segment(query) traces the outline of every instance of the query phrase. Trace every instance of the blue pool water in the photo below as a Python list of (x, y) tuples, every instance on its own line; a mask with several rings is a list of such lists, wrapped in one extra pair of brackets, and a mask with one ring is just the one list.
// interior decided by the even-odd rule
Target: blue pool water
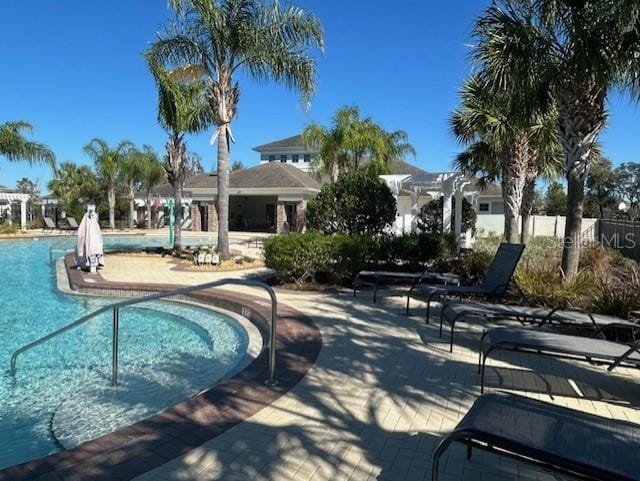
[[(98, 299), (64, 295), (57, 290), (53, 265), (49, 264), (50, 248), (58, 258), (64, 252), (59, 240), (0, 242), (0, 460), (0, 468), (26, 461), (75, 445), (157, 413), (210, 386), (234, 369), (245, 357), (248, 344), (247, 333), (238, 322), (217, 312), (182, 304), (165, 302), (147, 303), (120, 310), (120, 364), (118, 389), (110, 388), (111, 364), (111, 318), (109, 313), (19, 356), (17, 374), (14, 379), (9, 372), (10, 355), (18, 348), (114, 300)], [(105, 237), (105, 245), (163, 245), (165, 239)]]

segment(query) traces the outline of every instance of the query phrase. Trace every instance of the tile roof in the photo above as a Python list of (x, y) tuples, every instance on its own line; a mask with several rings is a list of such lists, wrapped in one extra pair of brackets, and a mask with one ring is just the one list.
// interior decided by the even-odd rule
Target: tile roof
[(269, 143), (258, 146), (252, 149), (259, 152), (265, 151), (282, 149), (299, 148), (306, 151), (303, 140), (302, 139), (302, 135), (299, 134), (294, 136), (286, 138)]
[[(283, 188), (320, 189), (320, 185), (316, 179), (293, 165), (277, 162), (271, 162), (249, 168), (232, 171), (230, 177), (229, 188), (270, 188), (274, 189)], [(217, 173), (204, 173), (194, 175), (186, 179), (184, 190), (188, 191), (192, 189), (217, 189)], [(165, 183), (153, 189), (153, 195), (171, 195), (171, 186)]]

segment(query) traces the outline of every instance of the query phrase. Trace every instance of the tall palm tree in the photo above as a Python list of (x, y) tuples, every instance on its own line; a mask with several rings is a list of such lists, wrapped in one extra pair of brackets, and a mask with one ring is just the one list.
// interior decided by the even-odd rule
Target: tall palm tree
[(158, 91), (158, 121), (168, 135), (168, 140), (165, 147), (166, 151), (163, 167), (166, 172), (167, 178), (172, 187), (175, 207), (175, 215), (174, 250), (182, 250), (181, 236), (182, 210), (182, 193), (185, 181), (191, 170), (192, 163), (188, 156), (186, 142), (184, 138), (186, 133), (194, 133), (202, 131), (211, 125), (210, 110), (205, 98), (205, 83), (199, 80), (193, 81), (183, 81), (168, 70), (151, 55), (147, 52), (146, 57), (148, 66), (155, 80)]
[(346, 106), (338, 109), (333, 116), (331, 126), (327, 128), (317, 123), (312, 123), (306, 126), (303, 132), (303, 141), (308, 149), (319, 150), (315, 168), (321, 173), (329, 175), (332, 181), (336, 181), (340, 172), (360, 169), (363, 158), (369, 158), (367, 169), (368, 173), (375, 177), (388, 171), (390, 162), (401, 159), (408, 153), (415, 155), (415, 150), (408, 140), (407, 133), (401, 130), (388, 132), (370, 118), (361, 118), (359, 108), (355, 106)]
[(151, 193), (153, 188), (165, 180), (166, 176), (166, 172), (155, 151), (150, 146), (144, 146), (143, 152), (146, 154), (144, 158), (141, 177), (142, 187), (146, 194), (146, 223), (147, 229), (152, 229), (152, 212)]
[(308, 51), (315, 46), (322, 48), (323, 41), (321, 24), (314, 16), (302, 9), (291, 5), (281, 6), (278, 0), (267, 3), (260, 0), (169, 0), (178, 15), (176, 26), (162, 35), (152, 46), (149, 53), (155, 59), (179, 67), (178, 71), (190, 77), (195, 76), (207, 79), (207, 97), (213, 119), (217, 129), (212, 140), (218, 140), (217, 166), (218, 172), (218, 251), (222, 259), (229, 258), (228, 222), (229, 212), (229, 142), (233, 139), (230, 126), (236, 114), (240, 91), (236, 78), (241, 73), (259, 81), (269, 79), (301, 92), (303, 99), (308, 103), (315, 89), (315, 61)]
[(31, 133), (33, 129), (31, 125), (24, 121), (14, 121), (0, 124), (0, 156), (4, 156), (11, 162), (24, 160), (30, 163), (43, 163), (55, 165), (55, 156), (49, 147), (41, 143), (30, 141), (24, 137), (24, 133)]
[(539, 92), (553, 96), (557, 104), (559, 137), (563, 150), (565, 171), (568, 188), (568, 201), (562, 267), (568, 277), (578, 271), (585, 180), (589, 171), (592, 151), (606, 123), (607, 115), (605, 104), (609, 93), (616, 88), (627, 90), (636, 96), (640, 93), (640, 3), (636, 0), (586, 0), (578, 1), (556, 0), (494, 0), (477, 21), (474, 30), (479, 42), (475, 57), (487, 66), (487, 76), (497, 90), (516, 89), (534, 84), (540, 85)]
[(145, 145), (144, 150), (140, 150), (134, 147), (129, 150), (123, 158), (120, 167), (119, 172), (120, 178), (126, 186), (129, 211), (128, 217), (129, 229), (135, 228), (135, 192), (137, 187), (139, 187), (143, 179), (146, 160), (147, 155), (146, 151), (152, 148)]
[(106, 185), (109, 211), (109, 227), (115, 230), (115, 215), (116, 193), (122, 167), (128, 154), (133, 148), (133, 144), (128, 141), (121, 141), (115, 147), (111, 147), (104, 139), (94, 138), (84, 148), (84, 152), (93, 159), (98, 173)]

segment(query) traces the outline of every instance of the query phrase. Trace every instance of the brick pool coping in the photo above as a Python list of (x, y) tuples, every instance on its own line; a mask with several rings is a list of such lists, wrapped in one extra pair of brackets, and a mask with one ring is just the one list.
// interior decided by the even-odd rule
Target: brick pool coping
[[(322, 338), (319, 330), (310, 318), (289, 306), (278, 304), (278, 310), (276, 387), (266, 386), (268, 353), (267, 348), (247, 367), (229, 379), (223, 381), (200, 394), (147, 419), (63, 451), (18, 465), (0, 471), (0, 480), (63, 481), (120, 481), (129, 480), (188, 452), (245, 420), (283, 395), (299, 382), (316, 361), (322, 345)], [(92, 282), (88, 282), (84, 273), (76, 270), (73, 256), (68, 254), (64, 260), (70, 286), (77, 293), (87, 295), (136, 296), (175, 289), (182, 286), (107, 282), (99, 275), (91, 275)], [(266, 346), (271, 307), (260, 298), (221, 290), (209, 290), (187, 296), (195, 300), (236, 312), (250, 319), (259, 330)]]

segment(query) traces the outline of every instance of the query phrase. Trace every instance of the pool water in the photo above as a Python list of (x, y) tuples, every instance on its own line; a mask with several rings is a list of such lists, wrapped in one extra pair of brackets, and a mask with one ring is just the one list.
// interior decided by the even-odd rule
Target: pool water
[[(59, 241), (32, 241), (0, 242), (0, 307), (0, 469), (67, 448), (143, 419), (198, 393), (223, 378), (245, 359), (248, 345), (248, 334), (237, 321), (218, 312), (178, 303), (154, 302), (123, 308), (120, 312), (119, 387), (111, 389), (111, 311), (18, 357), (16, 378), (9, 373), (10, 356), (16, 349), (98, 308), (116, 300), (68, 296), (57, 291), (53, 264), (49, 263), (50, 248), (58, 258)], [(105, 238), (105, 245), (163, 245), (144, 238)]]

